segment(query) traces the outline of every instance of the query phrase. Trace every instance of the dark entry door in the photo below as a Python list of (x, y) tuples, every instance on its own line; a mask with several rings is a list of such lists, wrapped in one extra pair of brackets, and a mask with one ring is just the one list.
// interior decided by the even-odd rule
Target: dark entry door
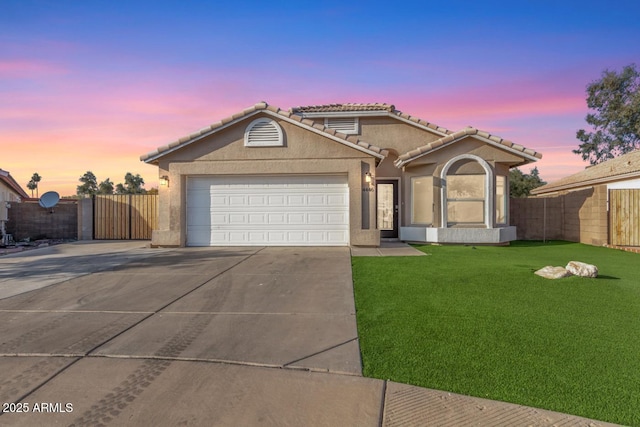
[(382, 238), (398, 238), (398, 180), (376, 180), (377, 212), (377, 225), (381, 233)]

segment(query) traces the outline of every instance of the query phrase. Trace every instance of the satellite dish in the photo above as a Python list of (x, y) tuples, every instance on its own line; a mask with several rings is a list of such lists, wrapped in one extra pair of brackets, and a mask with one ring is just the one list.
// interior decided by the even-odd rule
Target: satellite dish
[(41, 196), (39, 201), (39, 205), (44, 208), (52, 208), (59, 202), (60, 198), (59, 194), (54, 191), (50, 191), (45, 193)]

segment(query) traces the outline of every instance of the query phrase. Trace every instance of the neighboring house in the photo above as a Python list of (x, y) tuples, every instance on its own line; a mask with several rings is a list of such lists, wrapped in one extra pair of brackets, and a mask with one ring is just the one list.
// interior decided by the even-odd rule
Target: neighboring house
[(563, 202), (552, 213), (559, 217), (565, 217), (561, 225), (564, 235), (560, 237), (568, 240), (597, 245), (609, 244), (619, 246), (640, 246), (640, 149), (593, 166), (549, 184), (537, 188), (531, 191), (533, 196), (559, 200)]
[(5, 243), (6, 229), (6, 223), (9, 218), (9, 211), (12, 203), (16, 203), (21, 202), (22, 199), (26, 199), (30, 196), (25, 192), (10, 174), (8, 171), (0, 169), (0, 243)]
[(262, 102), (141, 157), (144, 162), (159, 166), (160, 190), (159, 229), (153, 232), (152, 244), (160, 246), (257, 245), (348, 245), (379, 246), (381, 238), (420, 242), (463, 243), (503, 243), (516, 239), (515, 227), (509, 226), (508, 169), (536, 161), (542, 154), (471, 127), (453, 132), (399, 111), (389, 104), (337, 104), (280, 109)]

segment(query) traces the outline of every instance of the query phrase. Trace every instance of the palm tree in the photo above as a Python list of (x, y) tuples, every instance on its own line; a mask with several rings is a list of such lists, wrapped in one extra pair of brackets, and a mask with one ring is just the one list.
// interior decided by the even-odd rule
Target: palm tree
[(32, 175), (32, 176), (31, 180), (27, 186), (31, 191), (33, 197), (33, 191), (35, 188), (36, 192), (36, 197), (39, 197), (38, 188), (38, 184), (41, 180), (42, 178), (37, 172)]

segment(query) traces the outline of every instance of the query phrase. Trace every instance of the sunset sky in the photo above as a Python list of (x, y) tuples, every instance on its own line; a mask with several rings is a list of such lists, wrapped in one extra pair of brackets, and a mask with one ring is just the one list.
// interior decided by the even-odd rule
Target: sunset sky
[(64, 196), (75, 194), (78, 178), (90, 169), (100, 181), (109, 178), (118, 184), (127, 172), (142, 174), (148, 189), (157, 185), (157, 169), (139, 161), (139, 156), (261, 101), (284, 108), (303, 105), (349, 102), (386, 102), (405, 112), (455, 131), (469, 124), (543, 153), (544, 158), (536, 164), (543, 179), (550, 182), (582, 169), (586, 164), (570, 150), (577, 148), (576, 131), (585, 127), (585, 87), (606, 69), (617, 70), (630, 63), (640, 64), (640, 1), (403, 1), (319, 1), (315, 2), (265, 1), (220, 2), (212, 1), (0, 0), (0, 168), (8, 170), (24, 189), (34, 171), (41, 174), (40, 193), (53, 190)]

